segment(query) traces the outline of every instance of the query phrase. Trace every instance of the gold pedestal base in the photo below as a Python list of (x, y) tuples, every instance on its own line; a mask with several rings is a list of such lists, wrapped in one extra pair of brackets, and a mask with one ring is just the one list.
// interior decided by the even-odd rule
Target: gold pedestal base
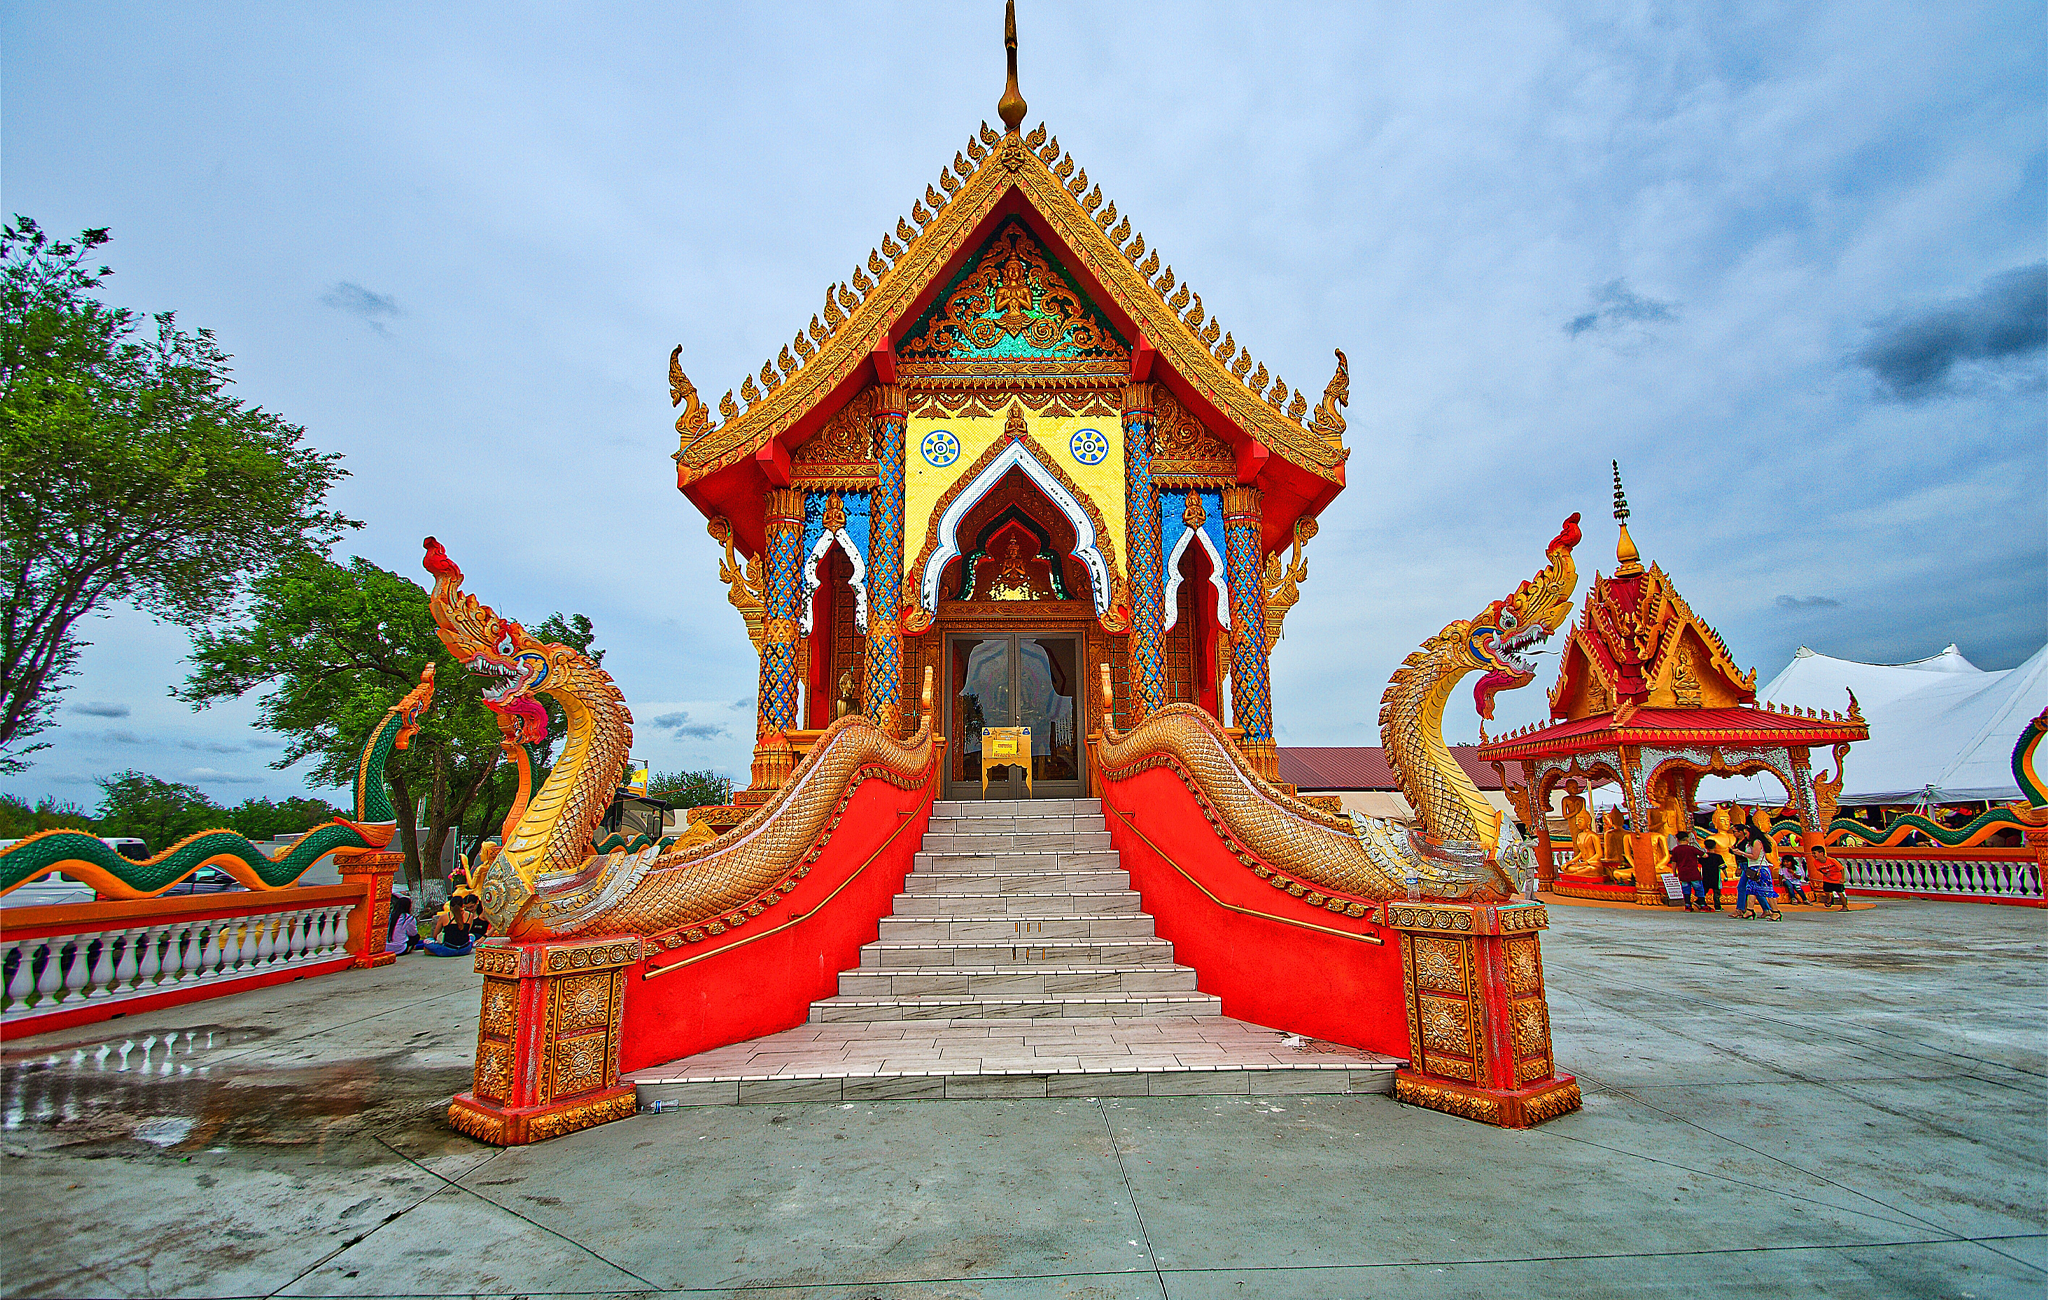
[(448, 1114), (450, 1125), (474, 1139), (501, 1146), (519, 1145), (544, 1140), (616, 1120), (633, 1117), (637, 1112), (636, 1090), (631, 1085), (621, 1085), (604, 1092), (546, 1106), (503, 1107), (477, 1097), (474, 1093), (460, 1093), (452, 1100)]
[(1396, 1072), (1394, 1096), (1399, 1101), (1485, 1123), (1512, 1128), (1525, 1128), (1582, 1108), (1582, 1093), (1573, 1075), (1558, 1076), (1524, 1088), (1509, 1090), (1485, 1089), (1424, 1074), (1405, 1067)]

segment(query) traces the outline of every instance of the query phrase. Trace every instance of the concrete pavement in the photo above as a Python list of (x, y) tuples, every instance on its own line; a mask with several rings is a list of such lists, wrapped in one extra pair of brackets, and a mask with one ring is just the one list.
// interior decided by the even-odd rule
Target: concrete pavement
[(454, 1134), (440, 1117), (447, 1096), (466, 1082), (475, 1037), (476, 981), (466, 963), (410, 957), (387, 969), (318, 979), (7, 1045), (0, 1091), (8, 1203), (0, 1284), (9, 1295), (702, 1295), (894, 1300), (958, 1298), (1471, 1295), (2039, 1296), (2048, 1285), (2048, 1150), (2039, 1121), (2048, 1092), (2042, 913), (2015, 908), (1900, 902), (1845, 916), (1800, 914), (1773, 926), (1677, 913), (1554, 907), (1544, 946), (1559, 1063), (1581, 1077), (1587, 1109), (1526, 1134), (1493, 1130), (1375, 1096), (1129, 1097), (688, 1107), (501, 1153)]

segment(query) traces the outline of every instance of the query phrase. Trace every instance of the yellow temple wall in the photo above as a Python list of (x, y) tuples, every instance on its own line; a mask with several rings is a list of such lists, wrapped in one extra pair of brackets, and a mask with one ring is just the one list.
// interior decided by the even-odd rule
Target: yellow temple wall
[[(922, 574), (911, 571), (936, 532), (938, 503), (954, 485), (974, 473), (983, 455), (1005, 435), (1006, 417), (999, 415), (972, 418), (910, 417), (906, 428), (905, 537), (906, 586), (914, 592)], [(1118, 574), (1122, 573), (1125, 546), (1124, 453), (1122, 424), (1114, 415), (1050, 418), (1028, 416), (1027, 427), (1035, 454), (1077, 486), (1098, 514), (1113, 551)], [(927, 439), (936, 429), (950, 432), (960, 445), (957, 456), (944, 466), (933, 465), (924, 452)], [(1074, 453), (1074, 436), (1083, 429), (1097, 430), (1107, 442), (1107, 452), (1093, 465), (1083, 463)], [(972, 538), (956, 538), (963, 551), (971, 545)]]

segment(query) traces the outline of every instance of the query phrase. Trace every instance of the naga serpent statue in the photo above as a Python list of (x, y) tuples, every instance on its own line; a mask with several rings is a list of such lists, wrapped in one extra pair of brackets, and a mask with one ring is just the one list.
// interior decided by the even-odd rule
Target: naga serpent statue
[[(1535, 576), (1470, 619), (1450, 623), (1403, 661), (1383, 694), (1380, 721), (1383, 744), (1404, 795), (1422, 824), (1418, 831), (1378, 818), (1332, 814), (1288, 796), (1259, 777), (1225, 736), (1217, 719), (1192, 704), (1171, 704), (1123, 732), (1105, 720), (1100, 751), (1106, 774), (1118, 780), (1161, 763), (1175, 768), (1220, 826), (1241, 843), (1246, 855), (1290, 870), (1311, 888), (1374, 902), (1407, 895), (1412, 880), (1424, 898), (1493, 901), (1511, 897), (1515, 887), (1491, 853), (1498, 843), (1500, 818), (1454, 758), (1442, 737), (1442, 714), (1452, 692), (1467, 674), (1480, 672), (1473, 696), (1482, 717), (1491, 718), (1495, 694), (1533, 681), (1534, 667), (1520, 656), (1567, 625), (1577, 576), (1571, 552), (1582, 536), (1574, 513), (1547, 548), (1547, 564)], [(1364, 905), (1331, 897), (1324, 906), (1363, 915)]]
[(355, 817), (318, 824), (275, 859), (239, 833), (224, 828), (197, 832), (141, 862), (122, 857), (96, 836), (75, 829), (40, 832), (0, 851), (0, 895), (53, 871), (61, 871), (110, 898), (128, 900), (157, 896), (206, 865), (217, 867), (251, 890), (274, 890), (292, 885), (318, 860), (336, 850), (386, 848), (396, 832), (397, 818), (386, 787), (385, 766), (392, 752), (406, 750), (434, 696), (434, 665), (427, 664), (417, 685), (387, 711), (364, 745), (357, 762), (354, 789)]
[[(441, 641), (470, 673), (486, 679), (484, 702), (503, 716), (544, 717), (535, 696), (546, 695), (562, 709), (567, 725), (563, 747), (546, 778), (509, 816), (503, 846), (486, 845), (479, 855), (477, 883), (491, 932), (519, 942), (580, 934), (633, 933), (675, 946), (746, 923), (808, 871), (806, 854), (833, 827), (852, 788), (871, 776), (905, 788), (926, 784), (936, 758), (930, 725), (931, 678), (927, 672), (922, 726), (907, 742), (891, 737), (864, 716), (848, 715), (830, 725), (781, 788), (745, 823), (707, 844), (593, 853), (592, 838), (629, 760), (632, 715), (610, 676), (576, 648), (542, 642), (460, 589), (463, 575), (438, 542), (428, 538), (423, 563), (435, 581), (429, 601)], [(504, 723), (508, 746), (516, 743), (513, 728)]]

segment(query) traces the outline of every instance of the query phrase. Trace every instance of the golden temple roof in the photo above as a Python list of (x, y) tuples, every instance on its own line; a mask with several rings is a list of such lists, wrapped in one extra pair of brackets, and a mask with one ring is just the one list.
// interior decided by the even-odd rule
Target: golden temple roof
[[(1143, 237), (1041, 123), (1028, 134), (996, 132), (985, 123), (847, 280), (827, 289), (822, 309), (777, 355), (720, 400), (715, 419), (671, 355), (672, 398), (684, 408), (676, 424), (683, 441), (676, 457), (684, 485), (723, 469), (813, 419), (813, 412), (857, 378), (875, 350), (893, 348), (893, 332), (906, 328), (993, 219), (1015, 209), (1008, 196), (1019, 194), (1043, 231), (1063, 245), (1070, 267), (1091, 277), (1179, 380), (1231, 424), (1284, 459), (1330, 484), (1342, 482), (1344, 420), (1337, 408), (1348, 401), (1348, 373), (1343, 356), (1313, 413), (1304, 394), (1276, 378), (1227, 332)], [(1024, 111), (1012, 76), (1002, 107)], [(1014, 74), (1014, 36), (1008, 41)]]
[(1613, 712), (1620, 723), (1639, 708), (1714, 709), (1755, 702), (1756, 671), (1740, 669), (1719, 633), (1691, 609), (1662, 569), (1653, 563), (1645, 570), (1627, 526), (1629, 512), (1615, 466), (1615, 518), (1618, 524), (1616, 573), (1611, 577), (1597, 574), (1562, 655), (1558, 679), (1549, 696), (1553, 719), (1577, 719)]

